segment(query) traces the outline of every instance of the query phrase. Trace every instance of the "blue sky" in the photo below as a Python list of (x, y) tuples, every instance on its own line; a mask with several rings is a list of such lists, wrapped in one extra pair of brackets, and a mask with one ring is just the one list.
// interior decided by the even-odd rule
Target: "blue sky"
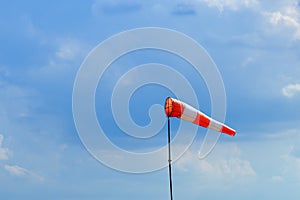
[[(232, 0), (145, 1), (129, 0), (47, 1), (3, 1), (0, 12), (0, 199), (113, 199), (169, 199), (167, 169), (145, 174), (134, 174), (122, 173), (102, 165), (89, 154), (79, 139), (73, 120), (72, 111), (72, 98), (73, 84), (78, 70), (85, 57), (96, 45), (113, 35), (129, 29), (152, 26), (173, 29), (181, 32), (194, 39), (206, 49), (218, 67), (223, 78), (227, 96), (227, 111), (226, 122), (238, 131), (234, 138), (222, 135), (216, 147), (210, 155), (203, 160), (197, 159), (197, 153), (205, 133), (204, 128), (199, 128), (197, 138), (189, 150), (173, 165), (174, 199), (206, 199), (210, 200), (227, 199), (288, 199), (295, 200), (300, 198), (300, 77), (300, 3), (294, 0), (274, 1), (242, 0), (238, 1)], [(96, 106), (98, 119), (103, 120), (104, 128), (109, 138), (124, 149), (138, 149), (142, 151), (149, 148), (165, 145), (165, 127), (158, 136), (148, 141), (130, 139), (117, 127), (108, 108), (109, 98), (113, 85), (124, 72), (134, 66), (151, 62), (167, 64), (177, 70), (186, 63), (173, 56), (153, 51), (138, 52), (118, 61), (105, 75), (96, 95), (97, 102)], [(131, 105), (146, 101), (146, 106), (131, 106), (132, 117), (140, 126), (149, 123), (148, 108), (155, 103), (163, 104), (166, 95), (173, 95), (169, 91), (157, 86), (147, 86), (134, 94)], [(208, 91), (202, 79), (194, 77), (193, 72), (186, 67), (184, 72), (201, 99), (201, 109), (210, 114), (210, 104)], [(179, 120), (172, 119), (176, 128)], [(118, 64), (127, 66), (119, 69)]]

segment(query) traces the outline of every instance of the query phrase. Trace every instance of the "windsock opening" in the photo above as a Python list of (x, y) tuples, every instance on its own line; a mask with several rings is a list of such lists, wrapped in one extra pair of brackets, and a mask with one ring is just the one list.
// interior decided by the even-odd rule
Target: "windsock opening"
[(183, 106), (181, 102), (177, 101), (176, 100), (169, 97), (166, 99), (165, 106), (165, 110), (166, 116), (171, 117), (175, 117), (180, 118), (182, 116), (183, 110)]

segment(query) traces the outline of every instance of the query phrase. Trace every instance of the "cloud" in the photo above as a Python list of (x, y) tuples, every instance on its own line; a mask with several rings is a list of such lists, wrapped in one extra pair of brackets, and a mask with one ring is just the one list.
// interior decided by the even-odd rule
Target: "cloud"
[[(300, 146), (298, 145), (294, 145), (293, 147), (292, 145), (291, 152), (290, 154), (295, 157), (300, 159)], [(299, 134), (298, 132), (298, 136), (299, 138)]]
[(285, 179), (281, 176), (272, 176), (271, 179), (273, 182), (277, 182), (277, 183), (285, 181), (283, 180)]
[[(267, 163), (262, 159), (256, 161), (261, 161), (256, 163), (257, 168), (259, 165), (264, 166), (262, 165), (268, 166), (271, 162), (275, 167), (264, 172), (264, 174), (269, 174), (271, 181), (277, 183), (291, 181), (295, 181), (299, 182), (300, 178), (300, 150), (299, 146), (300, 136), (300, 129), (293, 129), (291, 130), (287, 130), (263, 136), (260, 142), (256, 142), (256, 149), (261, 149), (259, 153), (261, 158), (267, 158)], [(260, 164), (263, 163), (263, 165)]]
[[(251, 180), (256, 177), (256, 173), (251, 165), (250, 161), (241, 158), (241, 151), (236, 145), (226, 144), (218, 144), (218, 146), (210, 156), (205, 159), (201, 160), (197, 159), (197, 153), (189, 151), (177, 162), (175, 166), (179, 171), (186, 172), (191, 171), (196, 174), (201, 176), (208, 180), (214, 180), (237, 181), (237, 182)], [(224, 155), (224, 152), (220, 151), (222, 149), (226, 149), (228, 155)]]
[(174, 9), (172, 13), (175, 15), (194, 15), (196, 14), (196, 10), (194, 6), (192, 4), (180, 3), (181, 4), (177, 4)]
[(142, 4), (138, 1), (132, 0), (109, 0), (111, 1), (96, 0), (93, 5), (92, 8), (93, 13), (96, 14), (100, 11), (106, 14), (116, 14), (129, 13), (138, 11), (142, 8)]
[(198, 0), (198, 2), (201, 2), (206, 4), (210, 7), (217, 7), (220, 11), (221, 13), (224, 9), (228, 9), (234, 11), (240, 10), (242, 8), (247, 8), (254, 7), (258, 5), (258, 1), (256, 0)]
[(269, 23), (279, 28), (281, 31), (286, 32), (287, 30), (285, 29), (290, 28), (292, 29), (294, 33), (293, 38), (299, 40), (300, 38), (300, 15), (298, 10), (299, 8), (295, 5), (288, 5), (283, 8), (284, 9), (279, 9), (278, 11), (272, 12), (265, 12), (265, 14), (267, 17), (269, 21)]
[[(37, 107), (38, 104), (34, 97), (35, 93), (33, 90), (23, 86), (19, 86), (15, 84), (12, 84), (10, 80), (6, 81), (7, 80), (3, 81), (1, 85), (0, 96), (1, 96), (0, 101), (0, 110), (3, 112), (0, 112), (0, 119), (2, 123), (2, 127), (4, 124), (7, 129), (13, 122), (11, 121), (16, 120), (25, 119), (29, 117), (32, 110)], [(18, 126), (14, 126), (13, 130), (14, 129), (17, 129)]]
[[(0, 82), (2, 78), (3, 79), (7, 78), (11, 76), (11, 72), (9, 71), (7, 67), (5, 67), (1, 66), (0, 69)], [(1, 85), (1, 81), (0, 83)]]
[(300, 84), (290, 84), (288, 85), (283, 88), (282, 89), (282, 94), (287, 97), (290, 98), (294, 97), (296, 94), (300, 93)]
[(18, 177), (25, 176), (26, 176), (27, 173), (28, 175), (28, 171), (25, 169), (16, 165), (13, 166), (9, 165), (5, 165), (4, 168), (7, 171), (12, 175), (15, 176), (20, 176)]
[(43, 177), (34, 173), (33, 172), (26, 169), (17, 165), (5, 165), (4, 168), (7, 172), (9, 172), (12, 176), (29, 178), (40, 181), (43, 181), (44, 179)]
[(250, 65), (254, 62), (255, 62), (255, 59), (252, 57), (250, 56), (245, 59), (244, 60), (242, 64), (243, 67), (246, 67)]
[(81, 45), (77, 41), (69, 39), (65, 39), (59, 46), (58, 49), (55, 53), (56, 57), (63, 60), (72, 60), (78, 56), (81, 52)]
[(26, 15), (22, 15), (24, 16), (21, 16), (21, 25), (23, 29), (24, 35), (28, 36), (28, 37), (37, 39), (37, 37), (40, 41), (42, 35), (42, 31), (34, 24), (30, 16)]
[(281, 158), (283, 163), (284, 161), (285, 165), (282, 171), (282, 175), (290, 180), (300, 180), (300, 158), (293, 155), (292, 151), (291, 153), (284, 155)]
[(7, 148), (3, 148), (2, 145), (3, 139), (3, 135), (0, 134), (0, 160), (4, 160), (8, 159), (8, 156), (9, 152)]
[(38, 80), (42, 80), (44, 85), (46, 80), (51, 82), (55, 82), (63, 80), (65, 82), (69, 77), (70, 79), (70, 74), (74, 73), (78, 66), (80, 66), (80, 63), (86, 55), (88, 51), (88, 45), (82, 42), (72, 38), (63, 38), (53, 42), (56, 43), (56, 49), (50, 54), (48, 62), (45, 65), (38, 68), (29, 68), (26, 75), (28, 75), (30, 79), (34, 81)]

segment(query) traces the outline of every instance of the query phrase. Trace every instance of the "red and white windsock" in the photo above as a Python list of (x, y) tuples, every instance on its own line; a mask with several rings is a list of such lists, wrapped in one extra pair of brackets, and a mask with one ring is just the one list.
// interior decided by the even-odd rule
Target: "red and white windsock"
[(175, 117), (191, 122), (200, 126), (204, 127), (233, 136), (235, 135), (235, 130), (234, 130), (226, 125), (211, 118), (206, 115), (200, 111), (185, 103), (175, 99), (169, 97), (166, 99), (165, 108), (165, 112), (168, 117)]

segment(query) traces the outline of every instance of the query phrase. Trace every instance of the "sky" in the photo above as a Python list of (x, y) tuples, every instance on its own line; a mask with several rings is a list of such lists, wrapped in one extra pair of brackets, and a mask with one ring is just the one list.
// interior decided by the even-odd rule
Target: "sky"
[[(72, 109), (72, 94), (77, 72), (89, 52), (105, 40), (118, 33), (135, 28), (156, 27), (171, 29), (182, 33), (192, 38), (206, 50), (218, 68), (222, 77), (226, 93), (226, 122), (237, 131), (235, 138), (223, 134), (212, 152), (202, 160), (198, 159), (198, 152), (206, 132), (205, 128), (198, 128), (195, 140), (188, 150), (173, 165), (173, 179), (174, 199), (207, 200), (287, 199), (295, 200), (300, 198), (300, 46), (300, 2), (293, 0), (272, 1), (244, 0), (185, 0), (142, 1), (134, 0), (36, 1), (32, 0), (24, 1), (13, 0), (2, 2), (0, 12), (0, 198), (13, 200), (26, 199), (48, 199), (67, 200), (84, 199), (88, 200), (103, 199), (115, 200), (120, 199), (169, 199), (168, 172), (166, 168), (147, 173), (127, 173), (112, 169), (97, 160), (89, 153), (81, 140), (75, 125)], [(190, 65), (183, 60), (166, 52), (145, 49), (122, 56), (105, 72), (97, 88), (95, 106), (97, 117), (107, 137), (116, 145), (125, 150), (143, 152), (166, 145), (166, 121), (157, 135), (148, 139), (133, 138), (125, 134), (114, 120), (110, 106), (112, 93), (114, 86), (123, 74), (137, 66), (149, 63), (158, 63), (166, 65), (184, 75), (192, 86), (200, 103), (199, 107), (207, 114), (211, 113), (210, 93), (203, 79), (196, 76)], [(169, 89), (153, 84), (139, 88), (131, 97), (129, 107), (132, 120), (140, 126), (145, 126), (151, 121), (148, 111), (152, 104), (164, 104), (165, 97), (174, 95)], [(176, 119), (172, 119), (173, 139), (180, 122)], [(158, 162), (161, 158), (155, 158), (144, 163), (135, 163), (142, 167), (152, 162)], [(196, 126), (187, 124), (186, 135)], [(118, 159), (114, 152), (107, 151), (107, 156)], [(123, 159), (120, 164), (126, 166), (130, 161)], [(132, 83), (130, 77), (125, 77), (124, 82)]]

